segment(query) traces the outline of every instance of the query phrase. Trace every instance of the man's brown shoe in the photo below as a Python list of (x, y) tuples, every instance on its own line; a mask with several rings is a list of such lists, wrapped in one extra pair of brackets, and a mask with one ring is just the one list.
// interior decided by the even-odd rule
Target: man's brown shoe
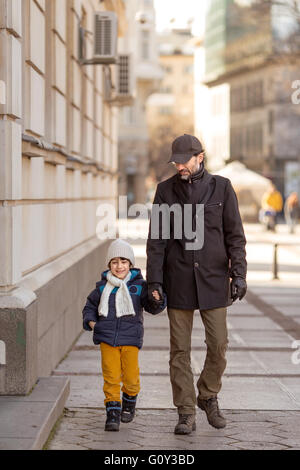
[(198, 407), (206, 412), (207, 418), (210, 425), (218, 429), (223, 428), (226, 426), (226, 420), (224, 416), (222, 414), (219, 409), (217, 397), (214, 397), (207, 400), (201, 399), (198, 396), (197, 401), (197, 403)]
[(182, 434), (180, 435), (186, 434), (190, 434), (191, 432), (196, 430), (196, 428), (195, 415), (189, 414), (179, 414), (179, 419), (174, 431), (175, 434)]

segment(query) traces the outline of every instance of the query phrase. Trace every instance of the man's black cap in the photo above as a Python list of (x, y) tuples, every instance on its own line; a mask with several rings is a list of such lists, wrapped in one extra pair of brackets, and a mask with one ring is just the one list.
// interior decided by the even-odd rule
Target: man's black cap
[(169, 162), (174, 162), (183, 164), (187, 162), (193, 155), (198, 154), (203, 152), (204, 150), (200, 141), (194, 136), (186, 134), (178, 137), (173, 141), (172, 146), (172, 155)]

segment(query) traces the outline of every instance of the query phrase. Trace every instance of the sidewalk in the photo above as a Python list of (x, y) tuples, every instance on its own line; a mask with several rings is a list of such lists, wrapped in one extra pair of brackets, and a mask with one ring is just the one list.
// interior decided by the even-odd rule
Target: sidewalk
[[(152, 449), (190, 450), (201, 449), (300, 449), (300, 364), (292, 363), (292, 354), (296, 352), (292, 347), (293, 342), (300, 339), (300, 246), (279, 247), (279, 280), (272, 281), (272, 249), (268, 242), (300, 242), (300, 235), (287, 235), (285, 226), (280, 226), (276, 234), (263, 233), (260, 226), (245, 225), (248, 243), (247, 248), (249, 271), (249, 290), (245, 299), (238, 301), (228, 309), (229, 342), (228, 361), (218, 402), (228, 421), (227, 427), (222, 430), (217, 430), (208, 425), (204, 412), (197, 410), (197, 430), (189, 436), (174, 436), (173, 430), (177, 420), (177, 413), (173, 406), (169, 375), (169, 329), (166, 311), (156, 317), (145, 313), (145, 335), (144, 346), (140, 354), (140, 363), (142, 391), (139, 396), (137, 415), (133, 423), (121, 424), (120, 433), (108, 433), (104, 431), (105, 414), (102, 389), (103, 381), (100, 372), (100, 350), (92, 344), (92, 338), (89, 332), (83, 333), (68, 356), (54, 372), (54, 376), (69, 377), (71, 384), (71, 389), (63, 417), (57, 426), (46, 447), (50, 450), (63, 449), (141, 450)], [(192, 367), (196, 378), (201, 370), (205, 355), (204, 333), (199, 313), (195, 312), (192, 346)], [(145, 270), (145, 240), (128, 240), (133, 244), (136, 256), (136, 265)]]

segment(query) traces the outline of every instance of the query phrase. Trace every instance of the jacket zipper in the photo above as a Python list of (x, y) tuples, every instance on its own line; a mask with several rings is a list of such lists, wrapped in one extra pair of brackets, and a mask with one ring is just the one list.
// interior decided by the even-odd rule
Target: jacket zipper
[(116, 347), (116, 341), (118, 336), (119, 326), (120, 320), (121, 319), (117, 318), (116, 330), (114, 340), (114, 347)]
[(206, 204), (206, 207), (211, 206), (222, 206), (222, 203), (220, 202), (218, 203)]

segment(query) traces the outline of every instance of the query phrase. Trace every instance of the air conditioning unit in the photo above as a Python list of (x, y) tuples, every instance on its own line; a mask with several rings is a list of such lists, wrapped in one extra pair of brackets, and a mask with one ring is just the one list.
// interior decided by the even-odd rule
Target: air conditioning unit
[(88, 32), (81, 27), (79, 28), (79, 57), (81, 64), (85, 65), (94, 64), (112, 64), (116, 63), (117, 59), (118, 23), (118, 19), (116, 13), (109, 11), (105, 11), (103, 12), (98, 12), (94, 13), (94, 29), (93, 36), (94, 42), (93, 57), (85, 57), (86, 45), (85, 33)]
[(109, 100), (111, 104), (118, 106), (128, 106), (132, 105), (134, 100), (133, 91), (133, 82), (132, 69), (131, 54), (120, 54), (116, 65), (115, 74), (115, 87), (112, 88), (111, 98)]

